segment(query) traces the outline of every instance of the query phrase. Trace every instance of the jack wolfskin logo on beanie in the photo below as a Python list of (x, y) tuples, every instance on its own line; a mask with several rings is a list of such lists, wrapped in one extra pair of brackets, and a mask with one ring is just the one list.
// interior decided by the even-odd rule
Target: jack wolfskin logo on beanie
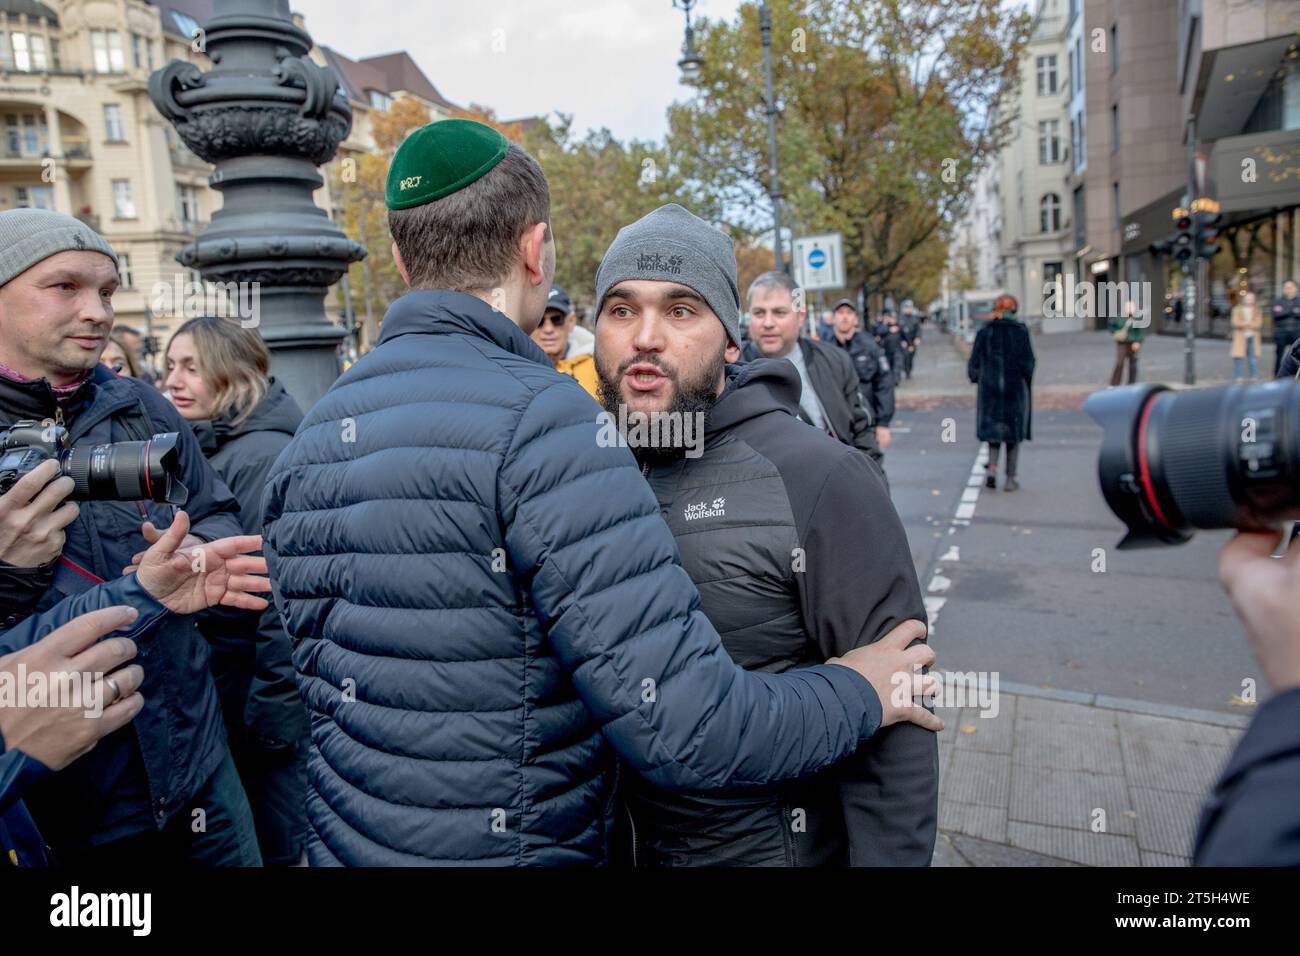
[(607, 251), (597, 271), (596, 296), (598, 308), (602, 308), (608, 292), (620, 282), (630, 280), (676, 282), (699, 293), (722, 324), (730, 341), (738, 346), (740, 339), (737, 270), (733, 242), (729, 236), (677, 204), (667, 204), (621, 229)]
[(650, 254), (643, 253), (638, 257), (636, 268), (640, 271), (664, 272), (675, 275), (681, 275), (685, 257), (680, 255)]

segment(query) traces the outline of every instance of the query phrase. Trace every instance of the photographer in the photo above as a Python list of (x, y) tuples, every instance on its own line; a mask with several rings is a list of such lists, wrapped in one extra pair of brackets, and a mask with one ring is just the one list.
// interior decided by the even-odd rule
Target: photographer
[(1295, 612), (1295, 596), (1300, 593), (1300, 546), (1294, 540), (1282, 558), (1270, 557), (1280, 542), (1277, 533), (1240, 533), (1223, 547), (1219, 561), (1219, 575), (1244, 626), (1253, 651), (1275, 696), (1260, 708), (1244, 737), (1240, 740), (1202, 814), (1194, 854), (1194, 864), (1206, 866), (1300, 866), (1300, 621)]
[[(248, 805), (228, 751), (216, 692), (208, 668), (209, 651), (191, 615), (168, 618), (140, 649), (145, 706), (132, 727), (109, 734), (97, 748), (33, 790), (27, 803), (59, 858), (148, 863), (164, 858), (203, 864), (258, 863), (259, 858)], [(118, 283), (116, 254), (102, 237), (73, 217), (34, 208), (0, 212), (0, 425), (49, 420), (65, 429), (74, 448), (145, 439), (158, 432), (177, 432), (178, 477), (188, 490), (186, 509), (194, 525), (185, 547), (239, 534), (238, 504), (206, 463), (191, 432), (174, 409), (156, 390), (136, 380), (118, 377), (98, 363), (113, 326), (112, 298)], [(66, 516), (36, 495), (38, 520), (29, 527), (47, 531), (24, 560), (38, 563), (7, 569), (0, 637), (23, 618), (117, 576), (148, 543), (141, 525), (170, 526), (172, 508), (152, 502), (82, 501), (75, 516), (60, 528), (52, 527)], [(233, 825), (195, 833), (180, 812), (201, 796), (213, 815), (230, 815)]]
[[(249, 592), (269, 590), (264, 559), (245, 555), (261, 546), (258, 535), (225, 539), (203, 546), (201, 570), (195, 571), (197, 554), (181, 548), (189, 527), (188, 517), (181, 511), (171, 526), (144, 555), (137, 573), (93, 588), (21, 623), (6, 633), (0, 648), (0, 683), (14, 691), (0, 700), (0, 853), (13, 865), (39, 865), (49, 862), (43, 839), (20, 799), (27, 788), (92, 750), (100, 739), (130, 723), (143, 707), (143, 697), (137, 693), (145, 676), (140, 665), (123, 666), (137, 654), (136, 640), (149, 638), (169, 613), (183, 614), (218, 605), (257, 610), (267, 602)], [(72, 700), (50, 697), (28, 700), (27, 691), (37, 674), (37, 688), (76, 687)], [(99, 639), (120, 629), (126, 632), (106, 642)], [(5, 654), (6, 646), (21, 649)]]

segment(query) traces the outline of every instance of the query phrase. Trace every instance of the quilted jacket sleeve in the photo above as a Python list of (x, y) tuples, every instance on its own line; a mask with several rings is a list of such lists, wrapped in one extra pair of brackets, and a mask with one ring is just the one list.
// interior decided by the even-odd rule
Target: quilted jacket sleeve
[(626, 448), (614, 447), (615, 427), (598, 419), (598, 406), (573, 382), (556, 382), (536, 393), (522, 413), (500, 474), (500, 501), (510, 567), (527, 588), (555, 654), (571, 672), (577, 692), (600, 723), (610, 744), (639, 772), (656, 785), (677, 791), (756, 785), (810, 773), (854, 752), (880, 726), (881, 704), (870, 684), (850, 669), (828, 664), (779, 675), (748, 673), (731, 662), (712, 626), (698, 608), (699, 594), (678, 561), (675, 544), (654, 497)]

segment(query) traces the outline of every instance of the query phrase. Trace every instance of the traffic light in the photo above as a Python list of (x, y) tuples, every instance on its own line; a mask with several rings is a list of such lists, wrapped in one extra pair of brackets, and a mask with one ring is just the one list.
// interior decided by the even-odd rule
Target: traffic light
[(1216, 241), (1217, 237), (1218, 225), (1221, 220), (1221, 216), (1218, 212), (1203, 211), (1195, 213), (1195, 254), (1197, 258), (1212, 259), (1218, 251), (1219, 247)]
[(1171, 241), (1173, 257), (1180, 262), (1185, 262), (1192, 258), (1195, 251), (1194, 226), (1193, 218), (1190, 213), (1180, 212), (1175, 221), (1175, 231)]

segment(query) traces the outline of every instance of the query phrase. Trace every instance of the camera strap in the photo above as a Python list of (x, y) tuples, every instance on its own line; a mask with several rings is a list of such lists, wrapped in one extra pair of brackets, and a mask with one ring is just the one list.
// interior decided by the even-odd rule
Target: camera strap
[(52, 584), (65, 594), (72, 595), (83, 593), (100, 584), (105, 583), (104, 579), (66, 557), (60, 557), (52, 575)]

